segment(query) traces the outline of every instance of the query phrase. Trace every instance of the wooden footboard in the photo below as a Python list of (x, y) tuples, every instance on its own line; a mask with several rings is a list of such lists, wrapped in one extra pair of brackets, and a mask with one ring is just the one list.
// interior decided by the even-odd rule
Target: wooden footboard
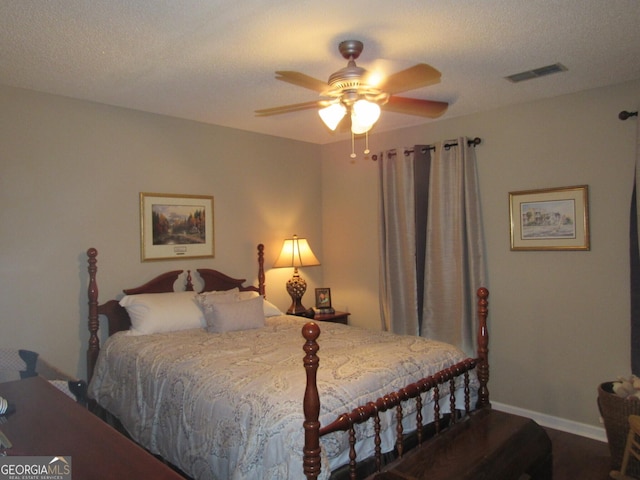
[[(449, 384), (450, 415), (448, 421), (454, 423), (459, 420), (456, 412), (455, 391), (456, 379), (463, 378), (465, 395), (463, 416), (468, 416), (473, 409), (490, 407), (488, 384), (489, 377), (487, 316), (489, 291), (485, 288), (480, 288), (477, 293), (478, 299), (478, 311), (477, 358), (469, 358), (433, 375), (429, 376), (367, 404), (359, 406), (340, 416), (334, 422), (322, 427), (319, 422), (320, 398), (316, 381), (319, 362), (317, 340), (320, 334), (319, 326), (313, 322), (306, 323), (301, 332), (306, 341), (303, 347), (305, 353), (304, 362), (307, 378), (303, 407), (305, 419), (304, 423), (305, 441), (303, 452), (303, 468), (307, 480), (316, 479), (321, 471), (321, 455), (320, 438), (324, 435), (337, 431), (348, 431), (350, 449), (349, 476), (353, 479), (357, 478), (357, 463), (355, 444), (355, 425), (373, 419), (375, 435), (375, 471), (379, 472), (383, 465), (383, 453), (380, 448), (380, 426), (379, 413), (396, 408), (396, 456), (402, 457), (404, 450), (405, 436), (402, 425), (403, 411), (403, 403), (412, 400), (416, 402), (416, 429), (417, 445), (423, 444), (422, 393), (432, 391), (434, 398), (434, 426), (436, 435), (441, 429), (441, 419), (439, 403), (441, 386)], [(475, 368), (478, 382), (477, 402), (473, 408), (470, 404), (469, 372)]]

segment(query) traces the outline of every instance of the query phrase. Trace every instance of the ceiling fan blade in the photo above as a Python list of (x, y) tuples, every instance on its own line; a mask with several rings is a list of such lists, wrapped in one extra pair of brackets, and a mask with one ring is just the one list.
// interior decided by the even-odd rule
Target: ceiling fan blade
[(309, 109), (322, 107), (323, 105), (321, 101), (311, 101), (309, 102), (299, 103), (264, 109), (256, 110), (255, 112), (256, 116), (267, 116), (287, 113)]
[(327, 83), (302, 73), (291, 71), (276, 71), (276, 79), (286, 82), (321, 93), (328, 89), (328, 85)]
[(415, 89), (439, 83), (442, 74), (436, 69), (427, 64), (421, 63), (414, 66), (391, 75), (382, 81), (377, 87), (386, 92), (392, 95), (398, 93)]
[(382, 106), (383, 110), (397, 113), (414, 115), (432, 118), (436, 118), (445, 113), (448, 107), (448, 102), (432, 101), (412, 98), (393, 96), (391, 96), (386, 104)]

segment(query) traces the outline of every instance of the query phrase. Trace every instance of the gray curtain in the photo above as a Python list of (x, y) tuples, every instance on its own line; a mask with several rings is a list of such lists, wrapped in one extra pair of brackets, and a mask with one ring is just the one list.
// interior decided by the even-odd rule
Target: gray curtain
[(476, 289), (487, 284), (475, 152), (463, 136), (456, 140), (440, 142), (432, 146), (416, 146), (408, 153), (397, 149), (381, 154), (380, 169), (381, 307), (384, 326), (389, 330), (399, 333), (414, 333), (459, 346), (469, 355), (475, 355), (476, 309)]
[(476, 310), (476, 292), (479, 287), (486, 286), (486, 269), (484, 259), (484, 243), (477, 176), (475, 149), (469, 146), (466, 138), (459, 138), (455, 141), (436, 145), (436, 153), (431, 163), (429, 190), (429, 206), (427, 214), (427, 232), (425, 262), (425, 272), (422, 335), (456, 345), (469, 354), (475, 354)]
[(382, 325), (384, 330), (405, 334), (419, 335), (418, 309), (416, 275), (415, 220), (414, 191), (414, 157), (412, 151), (405, 154), (404, 149), (395, 149), (381, 153), (379, 164), (379, 186), (380, 190), (379, 217), (380, 271), (380, 302)]

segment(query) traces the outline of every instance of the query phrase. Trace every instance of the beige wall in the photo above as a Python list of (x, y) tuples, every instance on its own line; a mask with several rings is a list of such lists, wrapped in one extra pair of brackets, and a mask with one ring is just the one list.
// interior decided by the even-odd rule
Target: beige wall
[[(600, 425), (596, 402), (597, 384), (630, 373), (628, 221), (634, 166), (637, 118), (622, 122), (616, 117), (621, 110), (637, 110), (640, 105), (640, 81), (473, 115), (433, 122), (428, 125), (370, 137), (373, 152), (463, 136), (482, 137), (482, 145), (477, 148), (482, 208), (487, 245), (490, 297), (490, 327), (491, 391), (493, 401), (595, 426)], [(377, 238), (377, 163), (361, 159), (351, 164), (349, 143), (336, 143), (323, 148), (323, 176), (324, 252), (328, 260), (324, 266), (324, 282), (332, 291), (335, 303), (352, 311), (351, 323), (370, 328), (379, 328)], [(573, 185), (590, 185), (591, 252), (511, 252), (509, 243), (508, 193), (512, 191)]]
[[(64, 371), (84, 375), (84, 354), (87, 342), (87, 275), (85, 251), (91, 246), (99, 249), (98, 275), (100, 299), (114, 298), (122, 288), (132, 287), (158, 273), (173, 269), (214, 268), (255, 283), (257, 276), (255, 247), (260, 241), (266, 244), (267, 297), (284, 310), (290, 303), (283, 285), (292, 272), (288, 269), (269, 269), (284, 238), (294, 233), (306, 236), (322, 260), (322, 232), (318, 216), (320, 205), (320, 147), (304, 143), (21, 90), (0, 87), (0, 329), (0, 347), (33, 349)], [(140, 191), (214, 195), (216, 258), (186, 261), (140, 262), (138, 196)], [(311, 289), (319, 285), (322, 269), (315, 266), (304, 273)]]

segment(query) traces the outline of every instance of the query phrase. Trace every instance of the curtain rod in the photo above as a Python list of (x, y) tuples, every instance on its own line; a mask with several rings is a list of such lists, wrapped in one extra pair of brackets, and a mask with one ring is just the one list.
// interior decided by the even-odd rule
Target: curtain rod
[[(474, 148), (482, 142), (481, 138), (475, 136), (475, 138), (467, 141), (468, 146), (473, 146)], [(444, 150), (449, 150), (452, 146), (456, 146), (459, 144), (456, 142), (449, 142), (451, 143), (446, 143), (442, 146), (446, 149)], [(427, 145), (423, 150), (423, 152), (427, 150), (435, 150), (435, 145)], [(406, 156), (410, 153), (413, 153), (414, 149), (408, 149), (404, 152)]]
[(622, 120), (626, 120), (631, 117), (636, 116), (638, 116), (638, 111), (632, 112), (625, 111), (621, 111), (618, 116), (619, 119)]
[[(475, 138), (467, 141), (468, 146), (473, 146), (474, 148), (482, 142), (481, 138), (475, 136)], [(449, 150), (453, 146), (458, 146), (457, 140), (456, 142), (451, 142), (443, 144), (445, 150)], [(423, 152), (427, 150), (435, 150), (435, 145), (428, 145), (424, 147)], [(415, 151), (412, 149), (405, 149), (404, 152), (405, 156)], [(371, 156), (372, 161), (377, 161), (378, 155), (375, 154)]]

